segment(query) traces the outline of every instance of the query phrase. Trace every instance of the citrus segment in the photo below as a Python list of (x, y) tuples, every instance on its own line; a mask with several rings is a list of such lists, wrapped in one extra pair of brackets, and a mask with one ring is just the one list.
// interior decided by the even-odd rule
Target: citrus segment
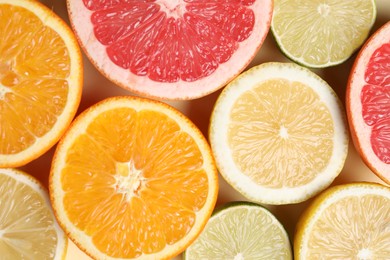
[[(260, 185), (271, 188), (292, 187), (309, 183), (325, 168), (332, 154), (334, 130), (332, 117), (326, 105), (320, 102), (318, 94), (308, 86), (299, 82), (291, 82), (286, 79), (271, 79), (260, 83), (238, 97), (230, 112), (230, 121), (227, 139), (234, 160), (242, 172), (254, 182)], [(260, 164), (262, 168), (262, 175), (255, 170)], [(253, 153), (253, 148), (260, 152)], [(301, 178), (294, 178), (297, 174)], [(278, 171), (274, 172), (277, 165)]]
[(63, 259), (65, 255), (67, 243), (67, 238), (56, 222), (50, 204), (47, 192), (39, 182), (25, 173), (18, 170), (4, 168), (0, 170), (0, 208), (0, 251), (3, 259)]
[(229, 84), (223, 91), (217, 101), (212, 114), (210, 126), (210, 142), (219, 169), (224, 178), (234, 187), (248, 198), (264, 203), (275, 204), (281, 204), (298, 202), (309, 198), (330, 184), (342, 169), (347, 153), (348, 139), (343, 112), (340, 102), (331, 88), (315, 74), (297, 65), (284, 63), (265, 63), (248, 70)]
[(294, 249), (295, 259), (315, 259), (320, 258), (333, 259), (337, 258), (342, 259), (386, 259), (390, 254), (390, 232), (389, 228), (390, 202), (390, 188), (381, 185), (370, 183), (355, 183), (351, 184), (346, 184), (333, 187), (318, 196), (306, 210), (301, 217), (297, 225), (297, 232), (294, 239)]
[(80, 115), (60, 142), (56, 151), (50, 177), (50, 189), (53, 206), (61, 224), (75, 242), (90, 255), (99, 259), (166, 258), (179, 254), (199, 234), (209, 217), (215, 204), (218, 190), (217, 174), (209, 146), (199, 130), (184, 116), (169, 106), (162, 103), (129, 97), (118, 97), (105, 100), (95, 105)]
[(81, 54), (72, 32), (63, 21), (49, 9), (36, 1), (20, 1), (0, 0), (0, 32), (2, 39), (0, 46), (0, 117), (1, 125), (0, 134), (3, 138), (0, 142), (0, 166), (6, 167), (23, 165), (38, 157), (49, 149), (59, 138), (72, 119), (77, 109), (80, 99), (82, 83), (82, 73)]
[(371, 141), (373, 150), (377, 157), (386, 164), (390, 164), (390, 137), (389, 133), (390, 127), (390, 81), (389, 76), (390, 68), (390, 41), (389, 41), (378, 48), (372, 55), (367, 65), (367, 68), (365, 74), (365, 80), (367, 83), (362, 89), (361, 99), (363, 110), (362, 112), (364, 120), (367, 125), (372, 126)]
[(356, 147), (363, 159), (370, 168), (374, 172), (385, 181), (390, 183), (390, 175), (388, 174), (390, 169), (390, 97), (390, 83), (389, 79), (390, 67), (390, 23), (387, 23), (370, 38), (359, 53), (350, 74), (347, 90), (346, 103), (349, 121), (354, 143)]
[(196, 259), (232, 259), (236, 260), (245, 259), (292, 259), (291, 245), (287, 234), (280, 222), (266, 209), (256, 204), (245, 202), (234, 202), (223, 206), (223, 208), (215, 212), (208, 222), (204, 230), (201, 234), (186, 250), (183, 258), (187, 260)]
[(68, 1), (69, 16), (76, 33), (89, 58), (104, 75), (121, 86), (137, 93), (157, 98), (174, 99), (191, 99), (200, 97), (210, 93), (222, 87), (248, 65), (262, 44), (269, 29), (272, 13), (272, 0), (221, 1), (188, 1), (184, 0), (168, 1), (102, 1), (86, 0), (84, 1)]
[(294, 0), (274, 0), (274, 12), (271, 27), (271, 29), (278, 45), (285, 55), (291, 59), (303, 65), (315, 68), (326, 67), (339, 64), (343, 62), (351, 56), (365, 41), (376, 18), (376, 9), (374, 0), (341, 1), (333, 0), (316, 0), (312, 1)]

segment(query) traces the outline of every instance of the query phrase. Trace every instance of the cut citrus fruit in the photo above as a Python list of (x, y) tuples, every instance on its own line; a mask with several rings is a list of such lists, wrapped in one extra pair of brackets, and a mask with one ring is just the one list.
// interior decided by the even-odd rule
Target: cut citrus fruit
[(67, 243), (67, 237), (57, 223), (51, 208), (49, 197), (46, 189), (33, 177), (21, 171), (12, 169), (0, 168), (0, 245), (1, 259), (65, 259)]
[(375, 174), (390, 185), (390, 75), (390, 22), (386, 22), (377, 32), (373, 34), (360, 51), (356, 59), (351, 71), (347, 88), (346, 101), (347, 113), (353, 141), (356, 148), (365, 162)]
[(273, 6), (272, 0), (237, 0), (231, 1), (221, 0), (205, 1), (201, 0), (115, 1), (87, 0), (81, 1), (68, 0), (68, 10), (71, 23), (87, 56), (99, 71), (109, 79), (124, 88), (144, 96), (162, 99), (192, 99), (201, 97), (213, 92), (225, 85), (242, 71), (254, 57), (261, 46), (269, 30)]
[(0, 34), (2, 38), (0, 44), (0, 167), (15, 167), (23, 165), (35, 159), (51, 148), (58, 140), (73, 119), (80, 101), (82, 86), (82, 66), (81, 53), (73, 33), (66, 23), (53, 12), (38, 1), (26, 0), (0, 0)]
[(49, 185), (53, 208), (60, 223), (74, 242), (88, 254), (97, 259), (165, 259), (181, 253), (200, 233), (211, 214), (215, 205), (218, 191), (217, 172), (210, 148), (205, 138), (192, 122), (179, 112), (168, 105), (155, 101), (130, 97), (115, 97), (99, 102), (78, 116), (68, 131), (60, 141), (54, 156)]
[(265, 208), (256, 204), (245, 202), (234, 202), (223, 206), (223, 208), (214, 213), (199, 237), (186, 250), (184, 256), (184, 260), (213, 259), (232, 259), (236, 260), (251, 259), (262, 259), (266, 260), (271, 259), (292, 259), (291, 245), (287, 234), (283, 226), (274, 215)]
[(319, 195), (305, 211), (300, 218), (296, 228), (296, 233), (294, 239), (294, 259), (355, 259), (359, 260), (376, 259), (389, 259), (390, 253), (390, 228), (389, 224), (390, 210), (390, 188), (379, 184), (369, 183), (352, 183), (332, 187)]
[(376, 8), (374, 0), (358, 0), (350, 1), (328, 0), (313, 0), (309, 1), (301, 0), (274, 0), (274, 10), (271, 29), (277, 43), (283, 53), (288, 57), (296, 62), (308, 67), (318, 68), (331, 66), (339, 64), (348, 59), (365, 41), (376, 19)]
[(344, 113), (341, 103), (331, 87), (319, 77), (308, 69), (292, 63), (271, 63), (256, 66), (243, 73), (230, 83), (222, 92), (217, 100), (212, 113), (209, 133), (211, 146), (221, 175), (237, 190), (251, 200), (262, 203), (271, 204), (286, 204), (300, 202), (311, 197), (329, 185), (342, 170), (346, 158), (348, 147), (348, 136)]

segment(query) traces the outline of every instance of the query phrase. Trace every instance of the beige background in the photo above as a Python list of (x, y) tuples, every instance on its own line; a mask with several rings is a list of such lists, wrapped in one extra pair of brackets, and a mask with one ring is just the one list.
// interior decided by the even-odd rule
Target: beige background
[[(88, 60), (84, 59), (85, 72), (84, 75), (84, 86), (83, 95), (79, 109), (79, 113), (93, 104), (109, 96), (124, 95), (130, 95), (132, 94), (108, 81), (98, 72), (94, 68)], [(207, 130), (209, 117), (214, 103), (220, 92), (220, 91), (200, 99), (189, 101), (184, 101), (166, 102), (177, 108), (189, 117), (200, 129), (207, 137)], [(344, 167), (341, 173), (336, 179), (332, 185), (346, 183), (356, 181), (368, 181), (384, 183), (379, 179), (364, 165), (351, 142), (348, 156)], [(313, 70), (330, 84), (338, 94), (340, 99), (344, 102), (346, 84), (350, 69), (355, 58), (356, 54), (343, 64), (334, 67), (318, 70)], [(292, 239), (295, 225), (303, 209), (309, 204), (311, 200), (301, 203), (292, 205), (274, 206), (267, 206), (276, 216), (285, 227)], [(39, 178), (46, 186), (49, 172), (51, 159), (55, 148), (53, 148), (38, 159), (21, 168), (23, 170)], [(276, 46), (271, 34), (269, 34), (266, 40), (250, 66), (256, 65), (268, 61), (290, 61), (284, 57)], [(220, 177), (220, 191), (217, 206), (230, 201), (247, 200), (234, 190)], [(377, 18), (373, 30), (374, 31), (386, 22), (390, 20), (390, 0), (377, 0)], [(43, 2), (68, 22), (65, 0), (40, 0)], [(72, 260), (85, 260), (90, 259), (71, 242), (69, 243), (67, 259)], [(180, 255), (177, 259), (181, 259)]]

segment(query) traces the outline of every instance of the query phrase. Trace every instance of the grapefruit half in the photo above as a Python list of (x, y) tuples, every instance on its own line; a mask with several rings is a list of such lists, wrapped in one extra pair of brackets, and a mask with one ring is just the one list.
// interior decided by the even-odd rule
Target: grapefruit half
[(357, 57), (351, 71), (347, 89), (346, 101), (348, 118), (355, 147), (368, 167), (384, 181), (390, 184), (390, 22), (387, 22), (373, 34), (362, 48)]
[(67, 5), (71, 24), (85, 53), (98, 70), (110, 80), (120, 86), (140, 95), (160, 99), (183, 100), (199, 98), (211, 93), (224, 86), (244, 69), (254, 57), (261, 46), (269, 30), (273, 7), (273, 0), (214, 0), (210, 1), (190, 0), (150, 0), (146, 1), (124, 0), (111, 1), (107, 0), (86, 0), (80, 1), (68, 0)]

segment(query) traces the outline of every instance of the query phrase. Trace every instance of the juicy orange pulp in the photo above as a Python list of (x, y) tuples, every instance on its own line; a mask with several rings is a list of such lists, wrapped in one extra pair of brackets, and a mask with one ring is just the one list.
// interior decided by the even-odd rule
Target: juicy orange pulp
[(326, 168), (332, 155), (334, 130), (333, 120), (328, 108), (320, 99), (319, 95), (311, 88), (300, 82), (278, 78), (265, 81), (259, 84), (251, 90), (244, 93), (237, 99), (230, 114), (230, 122), (228, 136), (229, 147), (232, 151), (233, 157), (242, 172), (258, 184), (271, 188), (292, 187), (300, 186), (309, 183)]
[(70, 73), (70, 60), (68, 51), (61, 37), (52, 29), (42, 24), (35, 14), (25, 8), (6, 4), (0, 4), (0, 34), (2, 38), (0, 42), (0, 110), (1, 122), (0, 135), (2, 139), (0, 147), (0, 154), (16, 154), (28, 148), (41, 137), (51, 130), (65, 106), (69, 89), (67, 78)]
[(203, 168), (203, 159), (198, 146), (190, 135), (182, 131), (177, 123), (162, 113), (146, 110), (136, 111), (130, 108), (116, 108), (100, 114), (88, 127), (87, 131), (76, 139), (67, 152), (66, 165), (61, 174), (61, 181), (64, 192), (64, 203), (66, 212), (71, 222), (87, 234), (98, 249), (113, 257), (136, 257), (144, 253), (152, 253), (160, 251), (167, 245), (173, 244), (188, 233), (195, 221), (197, 211), (201, 209), (205, 202), (208, 194), (207, 175)]

